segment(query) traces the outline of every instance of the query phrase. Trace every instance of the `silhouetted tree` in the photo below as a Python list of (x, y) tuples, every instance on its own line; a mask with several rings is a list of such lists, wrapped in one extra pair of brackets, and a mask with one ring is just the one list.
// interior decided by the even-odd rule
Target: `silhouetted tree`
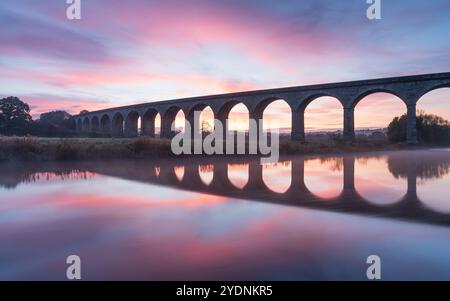
[(53, 111), (45, 113), (42, 113), (39, 118), (40, 122), (44, 122), (60, 126), (64, 126), (67, 124), (67, 120), (69, 120), (73, 116), (71, 115), (65, 111), (59, 110), (56, 111)]
[[(440, 116), (425, 113), (421, 112), (417, 115), (416, 120), (417, 132), (419, 143), (438, 145), (450, 145), (450, 126), (449, 122)], [(390, 141), (395, 142), (402, 142), (406, 141), (407, 121), (407, 115), (402, 115), (402, 116), (394, 118), (389, 125), (387, 134)]]
[(79, 114), (81, 114), (79, 115), (89, 113), (89, 111), (87, 110), (83, 110), (82, 111), (81, 110)]
[(34, 122), (30, 132), (31, 134), (36, 136), (55, 137), (63, 137), (72, 136), (74, 133), (74, 122), (71, 115), (65, 111), (58, 110), (60, 111), (53, 111), (41, 114), (40, 119)]
[(28, 128), (32, 121), (29, 105), (21, 101), (18, 97), (5, 97), (7, 98), (0, 99), (0, 133), (6, 135), (23, 135), (27, 133)]

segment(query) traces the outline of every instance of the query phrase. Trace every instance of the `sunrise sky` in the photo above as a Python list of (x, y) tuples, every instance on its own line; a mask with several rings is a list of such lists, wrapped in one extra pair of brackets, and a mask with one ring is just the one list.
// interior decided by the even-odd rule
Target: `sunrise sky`
[[(62, 109), (76, 115), (81, 109), (93, 110), (122, 105), (200, 95), (393, 76), (450, 71), (450, 0), (410, 0), (382, 1), (382, 20), (371, 21), (366, 18), (367, 0), (264, 1), (260, 0), (195, 1), (183, 0), (152, 1), (82, 0), (82, 19), (71, 21), (66, 18), (66, 0), (16, 0), (0, 2), (0, 97), (15, 95), (30, 104), (34, 118), (49, 110)], [(384, 127), (392, 118), (405, 112), (405, 107), (400, 101), (389, 95), (378, 94), (361, 101), (356, 110), (356, 127)], [(323, 98), (314, 102), (307, 108), (306, 129), (325, 129), (342, 128), (342, 112), (336, 100)], [(419, 103), (419, 108), (450, 119), (450, 91), (444, 89), (432, 93)], [(276, 118), (289, 113), (283, 105), (275, 104), (268, 113), (267, 118)], [(281, 118), (281, 127), (289, 126), (289, 118)], [(238, 109), (233, 118), (238, 119), (241, 113)]]

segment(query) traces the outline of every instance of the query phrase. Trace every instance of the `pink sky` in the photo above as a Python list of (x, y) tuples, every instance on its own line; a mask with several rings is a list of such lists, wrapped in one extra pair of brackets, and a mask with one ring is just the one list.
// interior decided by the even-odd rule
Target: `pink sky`
[[(117, 1), (95, 0), (82, 2), (82, 20), (70, 21), (65, 17), (66, 4), (48, 0), (35, 1), (24, 0), (20, 1), (1, 1), (0, 10), (0, 96), (18, 96), (30, 105), (35, 119), (41, 113), (51, 110), (62, 109), (74, 114), (83, 109), (94, 110), (123, 105), (193, 96), (241, 91), (422, 73), (446, 72), (450, 71), (450, 41), (441, 37), (449, 36), (450, 24), (447, 13), (450, 8), (448, 1), (438, 0), (426, 5), (420, 1), (409, 1), (408, 6), (390, 2), (384, 3), (385, 17), (378, 22), (371, 22), (365, 17), (366, 1), (277, 1), (231, 0), (222, 2), (201, 0), (189, 1), (174, 0), (160, 1)], [(357, 127), (385, 127), (392, 118), (405, 112), (404, 106), (389, 95), (373, 95), (359, 104), (355, 115)], [(342, 112), (338, 104), (329, 99), (318, 99), (307, 108), (306, 130), (342, 129)], [(450, 119), (450, 91), (434, 92), (420, 103), (419, 108)], [(267, 119), (278, 119), (281, 127), (290, 127), (289, 111), (281, 103), (272, 105), (265, 115)], [(232, 121), (238, 129), (245, 126), (245, 110), (237, 109)]]

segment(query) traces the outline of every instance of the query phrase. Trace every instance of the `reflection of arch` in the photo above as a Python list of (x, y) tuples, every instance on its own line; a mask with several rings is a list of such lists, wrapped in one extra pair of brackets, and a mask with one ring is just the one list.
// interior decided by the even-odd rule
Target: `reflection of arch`
[(156, 109), (150, 108), (152, 109), (149, 109), (145, 112), (141, 121), (142, 135), (151, 137), (155, 137), (156, 133), (155, 131), (156, 125), (156, 116), (158, 115), (158, 111)]
[(284, 193), (288, 191), (291, 185), (291, 161), (281, 161), (276, 163), (263, 165), (262, 174), (262, 179), (263, 183), (267, 188), (273, 192), (278, 193)]
[(199, 176), (201, 180), (205, 185), (209, 186), (213, 180), (214, 178), (214, 165), (210, 164), (206, 165), (200, 165), (198, 166), (198, 170)]
[(112, 133), (114, 137), (123, 137), (124, 133), (124, 119), (121, 113), (117, 112), (113, 117), (112, 122)]
[(128, 137), (137, 137), (138, 135), (138, 121), (140, 117), (139, 115), (140, 114), (135, 111), (130, 111), (127, 116), (125, 122), (125, 136)]
[(177, 179), (178, 179), (179, 183), (180, 182), (183, 180), (185, 171), (185, 167), (183, 166), (175, 166), (174, 169), (173, 169)]
[(85, 132), (89, 132), (90, 130), (90, 121), (88, 117), (85, 117), (83, 121), (83, 131)]
[(304, 183), (308, 191), (319, 198), (324, 199), (333, 199), (341, 195), (343, 188), (343, 181), (344, 171), (343, 158), (326, 158), (322, 159), (316, 158), (318, 159), (305, 160), (304, 167)]
[(427, 208), (433, 211), (446, 214), (450, 214), (450, 199), (447, 197), (450, 193), (450, 186), (447, 184), (450, 183), (450, 174), (446, 173), (443, 177), (433, 179), (433, 181), (422, 181), (419, 186), (417, 190), (417, 196), (421, 204)]
[(246, 186), (249, 180), (249, 164), (247, 163), (245, 164), (228, 164), (227, 177), (229, 181), (235, 188), (242, 189)]
[(407, 192), (407, 180), (395, 177), (389, 172), (388, 163), (385, 156), (379, 158), (358, 158), (355, 163), (355, 190), (365, 201), (374, 205), (383, 206), (393, 205), (398, 203), (403, 199)]
[(111, 130), (111, 123), (109, 115), (105, 114), (104, 114), (101, 119), (100, 122), (100, 129), (103, 134), (109, 134)]
[(92, 132), (97, 133), (99, 131), (100, 127), (100, 122), (97, 116), (94, 116), (92, 119), (91, 124), (91, 128)]

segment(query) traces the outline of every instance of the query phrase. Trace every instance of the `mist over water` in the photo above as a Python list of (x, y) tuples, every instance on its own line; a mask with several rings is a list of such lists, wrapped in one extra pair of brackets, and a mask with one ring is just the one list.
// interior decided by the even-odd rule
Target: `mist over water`
[(83, 280), (111, 279), (116, 280), (320, 280), (366, 279), (366, 258), (373, 253), (381, 257), (383, 280), (435, 279), (450, 280), (450, 184), (450, 152), (445, 149), (433, 150), (382, 152), (368, 154), (333, 156), (287, 157), (274, 164), (260, 165), (258, 159), (197, 158), (175, 161), (131, 161), (52, 163), (1, 166), (0, 185), (0, 280), (65, 279), (66, 258), (73, 253), (81, 257)]

